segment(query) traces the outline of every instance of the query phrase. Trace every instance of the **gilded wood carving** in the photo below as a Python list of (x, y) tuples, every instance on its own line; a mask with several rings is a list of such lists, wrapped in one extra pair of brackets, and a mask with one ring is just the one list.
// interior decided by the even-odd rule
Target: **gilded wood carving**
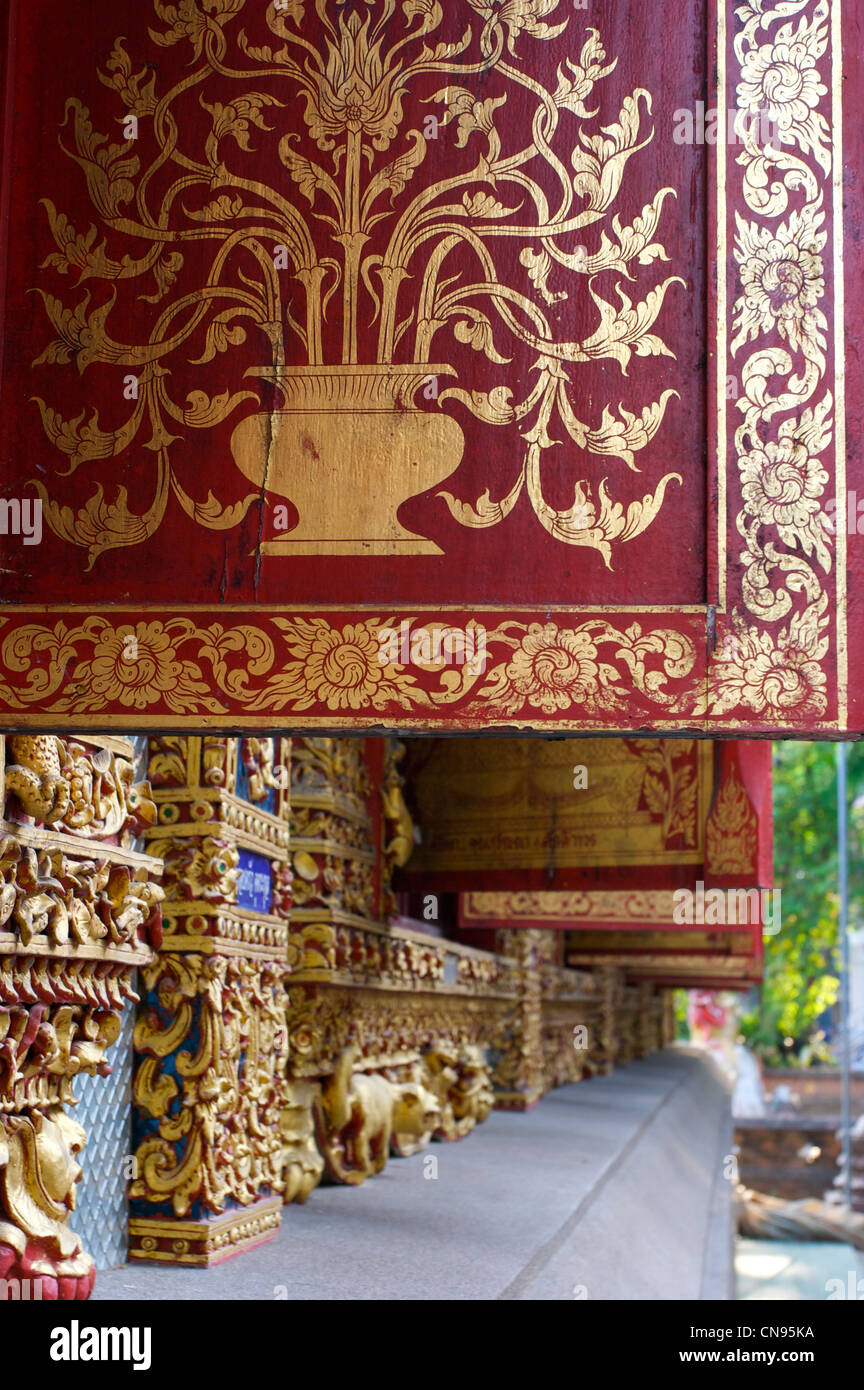
[(108, 1051), (119, 1035), (121, 1012), (127, 1001), (136, 1001), (135, 968), (148, 965), (161, 940), (159, 863), (131, 849), (133, 835), (156, 816), (148, 783), (135, 783), (133, 746), (119, 739), (79, 743), (51, 735), (0, 740), (0, 784), (6, 760), (0, 839), (0, 1277), (11, 1290), (34, 1280), (44, 1300), (87, 1298), (94, 1283), (94, 1262), (68, 1224), (86, 1157), (86, 1132), (66, 1110), (77, 1103), (72, 1084), (77, 1075), (105, 1076), (110, 1070)]
[[(7, 360), (13, 410), (3, 440), (21, 496), (44, 503), (46, 565), (13, 548), (0, 644), (0, 699), (11, 726), (77, 725), (141, 716), (170, 729), (214, 721), (265, 733), (275, 720), (344, 727), (835, 731), (861, 727), (856, 649), (847, 639), (849, 561), (845, 432), (844, 310), (859, 252), (842, 201), (843, 132), (843, 16), (825, 0), (717, 4), (706, 66), (701, 15), (682, 12), (676, 29), (684, 61), (661, 69), (639, 39), (640, 6), (626, 0), (632, 41), (623, 44), (602, 5), (595, 26), (559, 0), (387, 0), (253, 5), (247, 0), (135, 7), (118, 0), (124, 33), (35, 128), (32, 93), (16, 85), (10, 104), (27, 103), (32, 146), (17, 149), (23, 191), (11, 209), (9, 292), (22, 349)], [(456, 615), (466, 633), (483, 633), (484, 666), (381, 658), (388, 631), (440, 629)], [(674, 103), (686, 100), (684, 71), (732, 117), (728, 138), (701, 152), (672, 142)], [(688, 264), (702, 237), (706, 163), (711, 195), (710, 264)], [(177, 562), (192, 578), (180, 607), (169, 579)], [(23, 444), (40, 410), (43, 428), (32, 467)], [(37, 255), (29, 228), (40, 199), (45, 218)], [(651, 25), (670, 24), (670, 0), (657, 0)], [(22, 44), (45, 24), (22, 11)], [(144, 553), (146, 583), (126, 563)]]

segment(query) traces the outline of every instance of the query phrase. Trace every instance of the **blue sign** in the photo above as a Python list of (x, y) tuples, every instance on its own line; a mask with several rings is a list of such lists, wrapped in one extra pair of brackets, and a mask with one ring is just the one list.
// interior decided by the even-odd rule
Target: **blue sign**
[(270, 913), (272, 905), (272, 877), (270, 860), (263, 856), (240, 849), (239, 854), (240, 877), (238, 884), (238, 906), (250, 910), (263, 913)]

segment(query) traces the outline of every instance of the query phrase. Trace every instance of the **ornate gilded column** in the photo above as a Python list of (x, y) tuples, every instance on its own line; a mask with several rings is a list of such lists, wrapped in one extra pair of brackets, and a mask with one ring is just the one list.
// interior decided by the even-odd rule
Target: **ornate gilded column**
[[(589, 1059), (596, 1044), (600, 1022), (601, 1002), (599, 982), (591, 973), (555, 964), (544, 964), (541, 970), (541, 1002), (544, 1093), (560, 1085), (579, 1081), (590, 1072)], [(548, 933), (555, 940), (556, 954), (560, 954), (561, 933)]]
[(649, 981), (640, 981), (637, 987), (638, 993), (635, 1056), (645, 1057), (658, 1050), (661, 1044), (659, 1025), (661, 1004), (653, 984)]
[(512, 1022), (506, 1052), (495, 1068), (496, 1090), (495, 1108), (514, 1110), (527, 1110), (534, 1106), (545, 1091), (544, 1062), (542, 1035), (542, 983), (543, 949), (547, 934), (541, 931), (516, 929), (498, 931), (497, 947), (500, 954), (517, 966), (519, 986), (518, 1003), (511, 1011)]
[(616, 1024), (617, 1042), (616, 1065), (627, 1065), (639, 1056), (639, 1028), (640, 1006), (639, 987), (624, 983), (619, 989), (616, 1002)]
[(294, 739), (291, 760), (291, 806), (293, 885), (292, 929), (314, 955), (317, 942), (323, 960), (327, 958), (335, 925), (360, 919), (372, 921), (378, 918), (380, 883), (379, 846), (373, 823), (372, 782), (367, 764), (365, 740), (349, 738), (311, 737)]
[(505, 1053), (495, 1067), (496, 1108), (521, 1110), (531, 1108), (542, 1095), (557, 1086), (580, 1080), (590, 1069), (590, 1059), (597, 1053), (603, 993), (595, 975), (562, 966), (563, 934), (552, 930), (500, 928), (496, 937), (497, 950), (516, 965), (519, 990), (518, 1006), (511, 1013), (512, 1024)]
[(291, 885), (289, 864), (289, 739), (204, 737), (158, 737), (150, 740), (149, 767), (159, 819), (148, 833), (149, 848), (165, 863), (165, 936), (159, 956), (142, 974), (146, 992), (135, 1034), (136, 1064), (134, 1091), (137, 1176), (131, 1188), (130, 1258), (208, 1266), (274, 1236), (281, 1220), (286, 1031), (286, 953)]
[(409, 854), (414, 831), (401, 794), (400, 749), (392, 740), (295, 738), (292, 756), (292, 858), (294, 890), (289, 959), (292, 968), (288, 1068), (291, 1108), (286, 1117), (286, 1199), (304, 1200), (320, 1178), (356, 1186), (383, 1169), (390, 1155), (413, 1155), (434, 1139), (463, 1139), (490, 1112), (493, 1099), (491, 1071), (508, 1047), (511, 1014), (518, 1006), (518, 969), (490, 954), (390, 923), (390, 871)]
[(612, 965), (604, 964), (591, 971), (599, 991), (599, 1004), (596, 1029), (592, 1037), (587, 1063), (589, 1071), (593, 1074), (609, 1075), (617, 1064), (622, 1063), (627, 1059), (623, 1056), (623, 1044), (620, 1035), (621, 1020), (619, 1014), (623, 993), (623, 979), (621, 971)]
[(85, 1158), (85, 1131), (66, 1110), (75, 1104), (71, 1083), (77, 1074), (106, 1075), (106, 1051), (118, 1035), (123, 1002), (134, 999), (135, 968), (149, 966), (160, 940), (161, 863), (133, 849), (134, 837), (156, 818), (147, 783), (136, 783), (133, 745), (123, 738), (41, 736), (0, 738), (0, 1164), (0, 1279), (17, 1288), (17, 1296), (70, 1300), (87, 1298), (95, 1281), (93, 1261), (67, 1223)]

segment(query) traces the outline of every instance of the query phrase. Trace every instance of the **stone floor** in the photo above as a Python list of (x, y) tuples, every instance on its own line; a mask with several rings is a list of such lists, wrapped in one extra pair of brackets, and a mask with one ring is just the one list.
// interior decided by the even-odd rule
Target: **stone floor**
[(495, 1113), (463, 1143), (434, 1145), (414, 1158), (390, 1161), (384, 1173), (358, 1189), (321, 1187), (304, 1206), (286, 1208), (278, 1238), (210, 1271), (135, 1264), (98, 1274), (95, 1300), (194, 1299), (233, 1300), (522, 1300), (731, 1298), (731, 1190), (721, 1173), (732, 1142), (728, 1091), (706, 1057), (675, 1048), (604, 1077), (554, 1090), (531, 1114)]

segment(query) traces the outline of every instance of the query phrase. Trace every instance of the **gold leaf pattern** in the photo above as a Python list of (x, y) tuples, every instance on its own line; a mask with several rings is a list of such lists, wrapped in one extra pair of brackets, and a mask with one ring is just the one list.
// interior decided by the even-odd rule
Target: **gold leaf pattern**
[[(829, 91), (818, 68), (828, 49), (828, 4), (818, 0), (809, 14), (779, 27), (765, 44), (757, 41), (758, 30), (771, 30), (779, 19), (811, 7), (809, 2), (769, 4), (759, 0), (738, 10), (746, 25), (734, 40), (741, 70), (737, 127), (742, 132), (759, 111), (775, 125), (774, 140), (759, 145), (752, 126), (736, 163), (743, 168), (742, 193), (758, 220), (749, 221), (737, 213), (736, 257), (740, 290), (733, 309), (732, 358), (749, 350), (739, 369), (744, 389), (735, 407), (744, 418), (734, 434), (744, 507), (735, 522), (744, 541), (743, 609), (736, 609), (714, 654), (704, 695), (693, 707), (720, 716), (740, 707), (771, 722), (814, 721), (827, 710), (828, 594), (819, 573), (831, 571), (830, 524), (822, 505), (830, 477), (818, 456), (830, 446), (833, 403), (830, 391), (808, 406), (826, 373), (827, 318), (821, 306), (827, 296), (822, 253), (827, 243), (824, 185), (832, 173), (828, 121), (816, 108)], [(788, 390), (777, 392), (775, 379), (789, 378)], [(789, 197), (797, 193), (801, 204), (789, 210)]]
[[(394, 2), (356, 8), (318, 0), (314, 20), (300, 0), (266, 7), (265, 22), (283, 47), (253, 47), (233, 24), (246, 0), (154, 0), (156, 45), (191, 42), (193, 71), (158, 97), (150, 65), (138, 69), (119, 38), (99, 79), (128, 112), (151, 120), (156, 157), (145, 169), (129, 139), (111, 145), (76, 96), (65, 102), (74, 148), (61, 147), (83, 170), (91, 202), (113, 235), (138, 239), (142, 254), (110, 261), (94, 226), (82, 235), (44, 198), (57, 250), (43, 261), (44, 269), (116, 282), (151, 276), (139, 300), (166, 306), (146, 343), (115, 342), (106, 327), (117, 295), (92, 309), (89, 294), (74, 308), (39, 288), (56, 336), (33, 365), (110, 363), (155, 371), (145, 411), (136, 408), (112, 440), (81, 436), (71, 449), (68, 428), (42, 403), (45, 432), (78, 465), (125, 453), (146, 417), (154, 431), (148, 447), (159, 453), (154, 502), (136, 519), (122, 490), (107, 504), (103, 484), (77, 512), (47, 493), (48, 522), (65, 541), (87, 547), (91, 564), (108, 548), (150, 540), (172, 495), (192, 520), (210, 529), (239, 524), (247, 508), (239, 499), (190, 504), (190, 484), (176, 475), (166, 417), (204, 429), (226, 418), (217, 401), (196, 385), (185, 409), (170, 398), (168, 359), (197, 333), (195, 367), (244, 344), (251, 326), (269, 358), (252, 376), (297, 366), (284, 338), (294, 335), (309, 367), (364, 370), (415, 367), (422, 382), (436, 337), (444, 327), (500, 368), (514, 361), (504, 339), (536, 352), (535, 377), (521, 403), (501, 381), (485, 393), (444, 392), (494, 427), (524, 422), (521, 479), (506, 478), (504, 500), (483, 504), (443, 494), (456, 521), (469, 527), (496, 525), (524, 498), (555, 542), (596, 550), (608, 566), (614, 544), (642, 533), (658, 516), (670, 477), (655, 479), (644, 498), (613, 499), (608, 479), (573, 478), (574, 505), (557, 511), (543, 494), (546, 453), (560, 446), (554, 426), (559, 414), (581, 454), (609, 454), (630, 466), (662, 426), (673, 389), (657, 404), (619, 409), (621, 424), (602, 403), (602, 424), (592, 431), (570, 418), (565, 365), (611, 359), (626, 377), (633, 356), (674, 355), (654, 327), (676, 275), (632, 299), (618, 283), (611, 303), (595, 281), (605, 272), (635, 279), (631, 267), (669, 258), (655, 235), (669, 188), (660, 190), (627, 228), (616, 214), (596, 244), (572, 250), (572, 238), (611, 214), (629, 161), (654, 140), (651, 94), (642, 87), (623, 97), (617, 119), (594, 130), (596, 89), (615, 69), (596, 28), (583, 33), (578, 58), (558, 64), (551, 91), (532, 72), (525, 41), (552, 41), (573, 23), (560, 0), (470, 0), (469, 23), (460, 40), (428, 43), (445, 19), (440, 0), (409, 0), (401, 6), (407, 33), (394, 37)], [(412, 185), (429, 149), (426, 130), (403, 130), (403, 101), (418, 79), (440, 74), (448, 84), (423, 100), (458, 150), (477, 146), (477, 163), (461, 172), (440, 172), (416, 194)], [(276, 136), (277, 157), (307, 205), (243, 174), (243, 159), (275, 129), (283, 88), (300, 101), (311, 140), (332, 157), (332, 172), (298, 151), (298, 130)], [(599, 315), (598, 327), (582, 342), (560, 342), (546, 311), (570, 296), (573, 284), (584, 285)], [(342, 364), (323, 361), (328, 299), (342, 294)], [(192, 124), (180, 104), (192, 87), (211, 124), (194, 149), (181, 148)], [(273, 252), (282, 252), (305, 301), (305, 314), (284, 301)], [(176, 286), (199, 262), (184, 249), (190, 243), (212, 253), (202, 283), (184, 294)], [(359, 329), (364, 292), (374, 307), (369, 354), (375, 361), (362, 362)], [(259, 483), (248, 431), (239, 443), (238, 471)], [(396, 528), (381, 517), (367, 553), (386, 554)], [(366, 246), (375, 227), (390, 218), (393, 232), (374, 249)], [(453, 251), (467, 251), (472, 267), (466, 275), (451, 273)], [(495, 72), (499, 93), (481, 95), (477, 78)], [(553, 212), (542, 171), (564, 190)], [(248, 59), (245, 71), (228, 56), (229, 41)], [(268, 491), (279, 493), (279, 465), (268, 474)], [(280, 78), (280, 97), (255, 78)], [(576, 176), (560, 180), (568, 156)], [(512, 247), (512, 270), (498, 254)], [(128, 539), (117, 538), (128, 517)]]
[[(832, 532), (824, 507), (830, 492), (837, 395), (825, 350), (833, 335), (826, 295), (827, 251), (842, 234), (839, 209), (829, 202), (833, 131), (827, 118), (832, 53), (826, 0), (750, 0), (738, 6), (737, 53), (744, 143), (737, 155), (723, 154), (732, 208), (740, 214), (734, 254), (740, 278), (730, 297), (732, 341), (727, 364), (739, 381), (733, 442), (743, 501), (730, 515), (741, 541), (742, 584), (734, 577), (731, 612), (718, 612), (719, 639), (706, 673), (698, 621), (682, 613), (628, 620), (573, 614), (556, 622), (539, 614), (497, 618), (487, 634), (492, 661), (486, 673), (415, 674), (371, 665), (378, 620), (348, 612), (333, 620), (313, 609), (277, 619), (265, 611), (228, 633), (212, 617), (171, 632), (177, 659), (195, 664), (235, 716), (309, 711), (312, 722), (340, 710), (348, 723), (370, 708), (432, 723), (437, 712), (467, 724), (521, 719), (565, 727), (605, 727), (643, 700), (647, 719), (758, 728), (834, 727), (829, 703), (836, 652), (829, 620), (844, 598), (830, 591)], [(65, 677), (71, 665), (90, 662), (99, 634), (122, 630), (121, 619), (106, 614), (72, 626), (35, 613), (20, 618), (3, 614), (4, 700), (12, 710), (79, 712), (89, 696)], [(569, 409), (566, 370), (542, 324), (542, 304), (531, 300), (540, 354), (529, 398), (539, 414), (526, 434), (526, 465), (547, 445), (553, 403), (582, 448), (634, 462), (629, 437), (649, 433), (665, 402), (637, 411), (605, 406), (600, 422), (581, 423)], [(558, 265), (582, 276), (667, 258), (655, 235), (666, 188), (626, 228), (615, 217), (592, 254), (579, 244), (590, 219), (570, 228)], [(576, 156), (576, 182), (597, 210), (640, 142), (639, 114), (651, 104), (647, 93), (636, 92), (605, 139), (585, 135)], [(71, 101), (77, 157), (98, 210), (115, 218), (134, 177), (127, 151), (94, 134), (86, 109)], [(84, 301), (74, 310), (42, 291), (57, 336), (41, 361), (130, 360)], [(113, 279), (151, 269), (153, 256), (108, 263), (92, 229), (83, 237), (46, 201), (57, 254), (47, 268)], [(199, 57), (208, 34), (219, 52), (223, 25), (242, 8), (242, 0), (214, 0), (208, 8), (189, 0), (180, 7), (155, 5), (172, 43), (188, 37)], [(74, 465), (108, 457), (110, 436), (87, 411), (68, 422), (40, 399), (45, 430)], [(71, 543), (99, 548), (119, 525), (100, 490), (77, 514), (42, 493), (50, 524)], [(656, 350), (648, 301), (635, 305), (618, 291), (620, 310), (603, 302), (604, 323), (595, 349), (620, 343), (625, 354)], [(447, 102), (443, 119), (485, 137), (489, 170), (501, 154), (495, 109), (450, 81), (431, 102)], [(487, 59), (519, 36), (538, 38), (548, 9), (527, 3), (486, 7), (482, 43)], [(568, 111), (592, 101), (588, 85), (605, 75), (602, 45), (590, 38), (591, 50), (559, 71), (556, 104)], [(505, 386), (486, 392), (442, 391), (490, 423), (509, 425), (525, 411)], [(501, 520), (525, 489), (525, 471), (501, 502), (486, 491), (476, 505), (447, 497), (465, 525)], [(400, 249), (394, 242), (393, 265), (382, 266), (381, 339), (385, 357), (396, 341)], [(520, 234), (511, 211), (475, 202), (476, 178), (468, 200), (453, 205), (473, 221), (472, 233)], [(286, 41), (286, 50), (265, 59), (290, 72), (290, 26), (303, 20), (304, 7), (294, 0), (285, 12), (268, 9), (268, 25)], [(314, 266), (314, 244), (297, 218), (279, 228), (296, 267)], [(566, 515), (575, 538), (600, 510), (582, 482)], [(224, 351), (245, 332), (227, 321), (248, 310), (245, 304), (225, 311), (206, 328), (214, 356), (216, 328)], [(437, 327), (468, 319), (443, 290), (423, 321)], [(776, 142), (759, 144), (753, 121), (762, 95), (780, 132)], [(193, 718), (207, 707), (199, 691), (175, 691), (175, 717)], [(435, 29), (436, 5), (410, 4), (410, 21)], [(307, 272), (316, 293), (336, 262)], [(623, 505), (607, 498), (607, 514), (629, 526)], [(171, 484), (161, 475), (155, 511)], [(219, 222), (219, 195), (206, 214)], [(307, 682), (302, 668), (315, 651)]]

